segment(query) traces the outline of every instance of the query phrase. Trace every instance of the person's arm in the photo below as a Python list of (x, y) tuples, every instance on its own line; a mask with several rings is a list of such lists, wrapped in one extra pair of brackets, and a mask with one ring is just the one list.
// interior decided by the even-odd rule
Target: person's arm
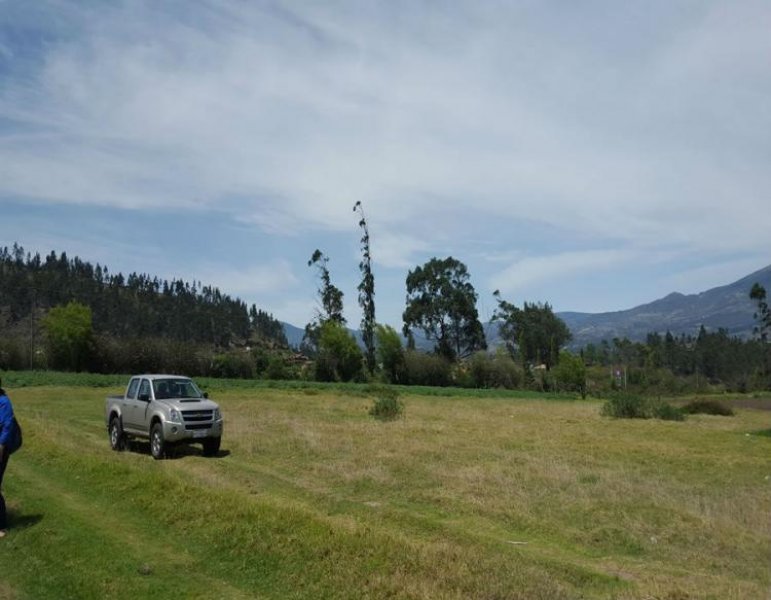
[(6, 448), (13, 430), (13, 411), (11, 403), (7, 396), (2, 396), (0, 399), (0, 447)]

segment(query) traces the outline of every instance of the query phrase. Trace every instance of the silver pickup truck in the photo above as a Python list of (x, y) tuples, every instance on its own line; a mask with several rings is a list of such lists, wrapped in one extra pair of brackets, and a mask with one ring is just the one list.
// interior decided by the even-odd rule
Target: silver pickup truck
[(107, 396), (105, 406), (105, 417), (111, 446), (115, 451), (125, 450), (129, 437), (146, 438), (150, 440), (150, 448), (153, 458), (161, 459), (172, 453), (178, 443), (201, 442), (203, 446), (203, 454), (207, 456), (215, 455), (219, 451), (223, 429), (223, 419), (218, 405), (208, 399), (208, 395), (202, 392), (190, 378), (176, 375), (147, 374), (131, 377), (123, 396)]

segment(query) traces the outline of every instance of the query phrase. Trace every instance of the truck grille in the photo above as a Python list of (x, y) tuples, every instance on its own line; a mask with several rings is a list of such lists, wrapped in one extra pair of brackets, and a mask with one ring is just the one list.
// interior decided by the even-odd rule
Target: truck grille
[(206, 429), (211, 426), (213, 419), (213, 410), (183, 410), (182, 415), (186, 430), (195, 430)]

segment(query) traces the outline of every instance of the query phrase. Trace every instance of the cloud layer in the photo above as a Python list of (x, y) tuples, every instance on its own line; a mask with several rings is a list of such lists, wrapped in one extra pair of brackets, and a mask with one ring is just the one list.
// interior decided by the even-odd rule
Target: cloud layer
[[(379, 236), (375, 258), (382, 269), (407, 267), (436, 254), (474, 256), (480, 240), (495, 241), (495, 253), (515, 257), (508, 264), (480, 258), (474, 267), (487, 287), (527, 291), (529, 281), (595, 267), (610, 268), (648, 261), (652, 250), (665, 251), (675, 260), (725, 261), (768, 253), (771, 141), (770, 8), (766, 2), (653, 2), (640, 6), (560, 6), (531, 2), (453, 3), (452, 8), (430, 2), (211, 2), (131, 2), (88, 5), (72, 2), (0, 3), (0, 198), (148, 210), (215, 211), (274, 236), (331, 234), (351, 230), (351, 205), (361, 199)], [(531, 239), (526, 232), (532, 226), (559, 233), (559, 239)]]

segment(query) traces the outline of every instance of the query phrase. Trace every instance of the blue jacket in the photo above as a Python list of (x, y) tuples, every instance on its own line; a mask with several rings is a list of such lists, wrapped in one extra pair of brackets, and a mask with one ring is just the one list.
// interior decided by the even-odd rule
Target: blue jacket
[(9, 442), (14, 429), (13, 424), (13, 408), (10, 399), (3, 393), (0, 397), (0, 445), (7, 446)]

